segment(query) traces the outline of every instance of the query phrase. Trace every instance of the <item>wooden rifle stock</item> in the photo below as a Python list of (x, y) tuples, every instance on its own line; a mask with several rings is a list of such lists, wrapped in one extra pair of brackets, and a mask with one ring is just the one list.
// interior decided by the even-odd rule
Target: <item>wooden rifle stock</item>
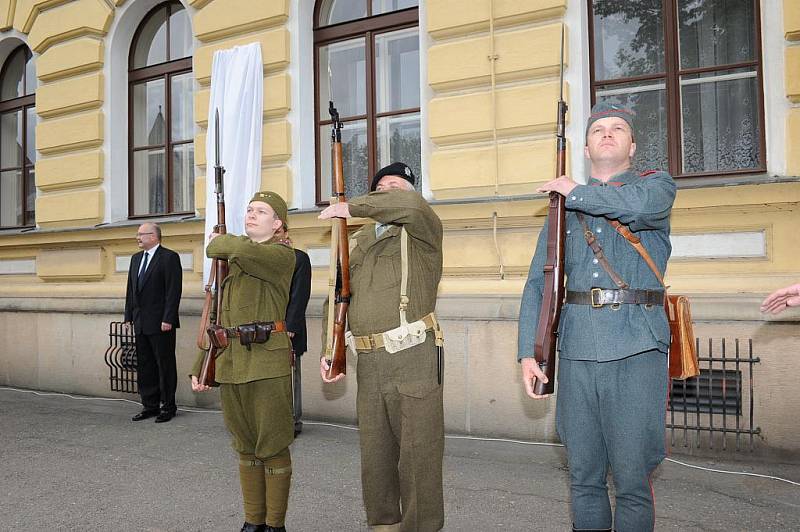
[[(214, 229), (215, 233), (226, 235), (224, 188), (224, 176), (225, 170), (220, 161), (219, 111), (217, 110), (215, 116), (215, 165), (214, 169), (215, 179), (215, 189), (217, 208), (217, 224)], [(228, 276), (228, 261), (220, 259), (214, 259), (211, 266), (214, 271), (212, 279), (214, 286), (206, 288), (213, 290), (215, 306), (215, 315), (214, 324), (220, 325), (222, 310), (222, 281)], [(215, 360), (219, 354), (218, 349), (209, 342), (206, 351), (198, 378), (199, 383), (206, 386), (216, 386), (215, 375)]]
[[(332, 218), (332, 229), (333, 237), (336, 243), (336, 283), (335, 296), (332, 308), (329, 301), (329, 311), (334, 313), (330, 344), (330, 351), (327, 355), (329, 363), (328, 378), (333, 378), (340, 374), (346, 374), (346, 345), (345, 336), (348, 310), (350, 298), (349, 246), (347, 224), (347, 220), (343, 218)], [(331, 132), (333, 172), (332, 179), (332, 194), (331, 203), (346, 202), (341, 139), (341, 130), (342, 126), (338, 112), (331, 101), (328, 106), (332, 121)]]
[[(558, 328), (561, 310), (565, 295), (564, 272), (565, 224), (565, 197), (555, 192), (550, 192), (548, 212), (547, 253), (544, 268), (543, 294), (534, 346), (534, 357), (547, 377), (547, 383), (537, 379), (533, 387), (533, 392), (538, 395), (548, 395), (554, 393), (557, 342)], [(557, 122), (556, 178), (566, 174), (566, 151), (565, 120), (567, 105), (563, 99), (563, 58), (564, 36), (562, 27), (562, 41), (561, 80), (562, 92), (558, 103)]]

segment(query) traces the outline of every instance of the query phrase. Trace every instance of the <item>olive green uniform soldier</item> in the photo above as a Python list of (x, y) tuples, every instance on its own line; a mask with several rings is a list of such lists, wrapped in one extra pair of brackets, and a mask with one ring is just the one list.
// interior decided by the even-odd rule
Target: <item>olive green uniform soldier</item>
[[(283, 531), (291, 478), (291, 460), (288, 447), (294, 439), (291, 378), (291, 348), (284, 322), (295, 258), (293, 249), (274, 235), (286, 223), (287, 205), (277, 193), (266, 191), (255, 194), (248, 206), (245, 221), (245, 236), (211, 234), (206, 253), (208, 257), (228, 260), (230, 272), (221, 285), (223, 291), (221, 325), (228, 329), (229, 342), (216, 361), (216, 380), (220, 385), (224, 421), (232, 436), (232, 445), (240, 458), (239, 469), (245, 516), (243, 531)], [(272, 332), (250, 343), (242, 333), (247, 331), (246, 324), (260, 323)], [(192, 387), (196, 392), (210, 389), (198, 383), (197, 378), (202, 360), (202, 352), (192, 371)]]
[[(372, 182), (371, 193), (324, 209), (319, 218), (358, 216), (371, 218), (379, 224), (367, 224), (354, 235), (355, 245), (350, 254), (351, 300), (348, 313), (348, 322), (357, 350), (357, 409), (361, 447), (362, 489), (368, 524), (376, 531), (440, 531), (444, 523), (442, 468), (444, 443), (441, 350), (441, 332), (433, 314), (442, 270), (442, 223), (422, 196), (413, 189), (414, 175), (405, 164), (395, 163), (379, 171)], [(400, 311), (402, 266), (401, 239), (402, 228), (406, 231), (408, 244), (406, 317), (410, 324), (422, 319), (426, 333), (424, 342), (390, 354), (383, 345), (381, 334), (401, 326)], [(326, 378), (327, 362), (323, 356), (321, 363), (322, 380), (333, 382), (343, 377)]]

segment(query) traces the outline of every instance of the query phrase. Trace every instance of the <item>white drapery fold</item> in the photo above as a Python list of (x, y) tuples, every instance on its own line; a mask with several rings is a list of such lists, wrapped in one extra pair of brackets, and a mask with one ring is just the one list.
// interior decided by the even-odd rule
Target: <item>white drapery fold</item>
[[(209, 244), (208, 237), (217, 223), (217, 214), (214, 172), (216, 127), (215, 122), (215, 112), (219, 109), (220, 147), (220, 162), (225, 169), (224, 186), (227, 233), (244, 235), (244, 212), (250, 198), (259, 190), (261, 180), (263, 96), (263, 64), (259, 42), (215, 52), (213, 57), (206, 145), (206, 190), (205, 245)], [(210, 273), (211, 260), (206, 258), (204, 262), (204, 278), (207, 283)]]

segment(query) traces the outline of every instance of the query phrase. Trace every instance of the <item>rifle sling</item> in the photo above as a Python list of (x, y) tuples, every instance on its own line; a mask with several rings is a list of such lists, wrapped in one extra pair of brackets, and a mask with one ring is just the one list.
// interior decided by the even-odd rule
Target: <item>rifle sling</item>
[(202, 350), (208, 349), (206, 329), (210, 323), (210, 312), (213, 301), (213, 297), (212, 288), (214, 285), (216, 277), (216, 263), (217, 259), (213, 259), (211, 268), (211, 272), (208, 284), (206, 284), (204, 289), (206, 294), (202, 311), (199, 330), (196, 343), (198, 348)]

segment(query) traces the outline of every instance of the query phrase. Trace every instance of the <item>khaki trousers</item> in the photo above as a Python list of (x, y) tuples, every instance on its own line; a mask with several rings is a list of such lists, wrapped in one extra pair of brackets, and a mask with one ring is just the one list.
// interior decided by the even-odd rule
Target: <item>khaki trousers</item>
[(444, 523), (442, 468), (444, 442), (442, 386), (437, 383), (437, 360), (433, 337), (430, 333), (425, 343), (394, 354), (389, 354), (384, 349), (359, 353), (357, 367), (358, 392), (357, 405), (360, 434), (363, 496), (369, 526), (399, 524), (399, 531), (440, 531)]

